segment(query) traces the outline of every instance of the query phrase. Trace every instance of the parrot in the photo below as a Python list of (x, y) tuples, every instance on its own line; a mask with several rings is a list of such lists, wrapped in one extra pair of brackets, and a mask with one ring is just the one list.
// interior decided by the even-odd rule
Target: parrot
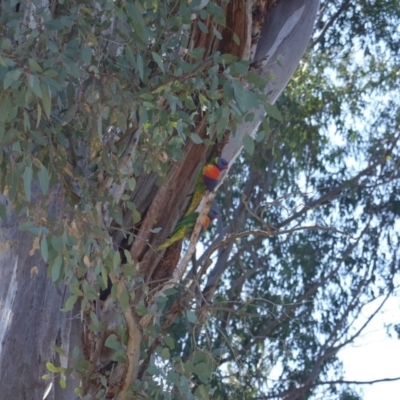
[(206, 190), (210, 192), (214, 190), (217, 185), (222, 171), (228, 169), (228, 161), (221, 157), (216, 157), (211, 163), (207, 164), (203, 167), (201, 175), (199, 173), (196, 179), (195, 187), (190, 204), (184, 216), (188, 216), (193, 213), (198, 206)]
[[(197, 211), (183, 217), (176, 226), (174, 231), (168, 239), (156, 249), (158, 250), (162, 250), (167, 248), (177, 241), (182, 239), (189, 234), (194, 227), (196, 223), (199, 214)], [(204, 219), (202, 223), (202, 230), (207, 229), (211, 221), (219, 217), (218, 213), (215, 209), (211, 208), (208, 214)]]

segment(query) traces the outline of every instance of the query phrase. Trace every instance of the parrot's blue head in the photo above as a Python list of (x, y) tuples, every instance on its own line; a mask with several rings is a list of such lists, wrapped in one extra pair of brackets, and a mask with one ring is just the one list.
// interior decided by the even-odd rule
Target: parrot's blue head
[(225, 158), (219, 157), (217, 158), (216, 159), (216, 163), (215, 163), (219, 170), (220, 168), (221, 172), (222, 170), (226, 170), (228, 167), (229, 163)]

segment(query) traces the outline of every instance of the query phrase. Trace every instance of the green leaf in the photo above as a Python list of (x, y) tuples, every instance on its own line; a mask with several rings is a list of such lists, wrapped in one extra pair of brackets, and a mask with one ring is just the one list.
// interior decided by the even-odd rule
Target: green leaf
[(125, 311), (129, 306), (129, 294), (127, 290), (125, 288), (120, 295), (119, 298), (119, 302), (122, 310)]
[(53, 282), (55, 282), (60, 278), (62, 261), (61, 255), (59, 254), (54, 261), (51, 267), (52, 277)]
[(113, 268), (115, 268), (119, 267), (121, 263), (121, 259), (120, 254), (118, 251), (115, 251), (113, 256), (113, 260), (112, 265), (113, 263)]
[(273, 118), (281, 122), (283, 121), (283, 119), (282, 115), (276, 106), (268, 103), (265, 104), (265, 109), (268, 115)]
[(42, 109), (39, 102), (37, 104), (37, 116), (36, 129), (39, 125), (41, 120), (42, 114)]
[(10, 71), (5, 75), (3, 83), (4, 90), (8, 89), (14, 82), (18, 80), (22, 72), (20, 69), (15, 69), (11, 71)]
[(136, 182), (135, 177), (134, 179), (133, 177), (129, 179), (128, 182), (128, 186), (129, 190), (133, 191), (134, 190), (136, 186)]
[(115, 334), (110, 334), (105, 342), (105, 346), (115, 350), (119, 350), (121, 348), (121, 344), (120, 344), (116, 335)]
[(27, 200), (29, 203), (31, 200), (31, 188), (33, 173), (32, 166), (27, 166), (23, 174), (24, 189)]
[(54, 345), (51, 347), (59, 354), (63, 356), (65, 356), (66, 353), (65, 352), (61, 347)]
[(165, 360), (169, 360), (171, 356), (170, 353), (169, 348), (163, 348), (160, 355), (161, 355), (162, 359)]
[(159, 375), (160, 373), (159, 367), (158, 369), (153, 363), (153, 365), (149, 365), (151, 366), (147, 369), (146, 373), (150, 374), (151, 375)]
[(55, 78), (59, 76), (59, 73), (53, 69), (46, 69), (48, 70), (44, 71), (43, 75), (46, 76), (53, 78)]
[(6, 221), (7, 219), (7, 215), (6, 210), (7, 212), (6, 206), (4, 204), (0, 203), (0, 218), (2, 221)]
[(243, 136), (243, 144), (246, 151), (249, 155), (252, 155), (254, 152), (255, 146), (254, 141), (248, 134), (245, 134), (244, 138)]
[(138, 315), (141, 316), (147, 315), (149, 313), (148, 309), (144, 306), (143, 305), (140, 305), (136, 306), (135, 310)]
[(69, 289), (72, 294), (77, 294), (75, 295), (82, 296), (83, 294), (84, 293), (80, 290), (79, 286), (79, 282), (75, 282), (70, 284)]
[(222, 40), (222, 36), (220, 32), (214, 27), (213, 26), (213, 31), (214, 35), (218, 38), (216, 39)]
[(132, 264), (133, 262), (131, 254), (129, 250), (125, 249), (124, 248), (124, 253), (126, 260), (126, 261), (128, 264)]
[(108, 284), (108, 274), (106, 269), (103, 265), (101, 272), (101, 275), (103, 282), (105, 288), (107, 288)]
[(240, 75), (247, 75), (249, 68), (250, 64), (249, 61), (241, 61), (232, 65), (232, 67), (235, 71), (237, 73)]
[(110, 246), (106, 246), (103, 248), (102, 257), (105, 260), (108, 256), (110, 252)]
[(209, 400), (209, 396), (204, 385), (199, 385), (196, 391), (196, 393), (200, 398), (205, 400)]
[(4, 59), (2, 59), (4, 58), (0, 56), (0, 65), (1, 65), (7, 68), (7, 65)]
[(240, 45), (240, 41), (239, 37), (235, 32), (233, 35), (233, 40), (238, 46)]
[(91, 329), (95, 332), (101, 332), (102, 328), (102, 325), (96, 314), (92, 311), (90, 311), (91, 322), (93, 322), (90, 325), (90, 329)]
[(87, 280), (83, 280), (82, 287), (86, 299), (91, 300), (97, 300), (98, 298), (98, 294), (95, 288), (89, 284)]
[(197, 321), (197, 316), (195, 312), (191, 310), (188, 310), (185, 312), (187, 320), (191, 323), (196, 323)]
[[(123, 267), (123, 272), (124, 276), (131, 277), (136, 276), (136, 270), (132, 264), (124, 264)], [(130, 294), (131, 299), (134, 300), (134, 297), (135, 293), (133, 290)], [(129, 251), (128, 253), (130, 254)]]
[(122, 225), (123, 221), (122, 218), (123, 218), (121, 209), (120, 209), (118, 205), (114, 206), (116, 207), (110, 208), (110, 214), (113, 219), (119, 224)]
[(41, 254), (43, 258), (43, 259), (47, 264), (48, 258), (48, 247), (47, 240), (44, 236), (41, 240), (40, 244), (41, 250)]
[(47, 84), (43, 84), (41, 88), (42, 88), (42, 100), (44, 111), (47, 117), (50, 118), (51, 114), (51, 97), (50, 90)]
[(42, 163), (38, 172), (38, 176), (41, 189), (43, 194), (46, 194), (49, 188), (49, 176), (47, 168), (46, 168)]
[(141, 80), (143, 81), (144, 79), (144, 67), (143, 58), (142, 58), (140, 53), (138, 53), (137, 58), (137, 62), (138, 72)]
[(199, 362), (201, 363), (196, 364), (194, 368), (194, 373), (198, 375), (198, 376), (202, 375), (207, 377), (211, 376), (211, 365), (204, 362)]
[(32, 58), (29, 58), (28, 61), (30, 67), (32, 71), (42, 73), (43, 71), (43, 70), (36, 60)]
[(57, 368), (50, 362), (47, 362), (46, 365), (46, 367), (49, 371), (55, 373), (53, 372), (57, 372)]
[(176, 348), (175, 347), (175, 342), (173, 338), (168, 336), (164, 338), (164, 341), (167, 346), (172, 349)]
[(189, 396), (190, 392), (190, 388), (188, 379), (186, 376), (182, 375), (180, 376), (179, 385), (180, 392), (184, 394), (184, 398), (194, 398)]
[(195, 133), (191, 133), (190, 136), (191, 140), (196, 144), (200, 144), (204, 142), (203, 141), (200, 137), (200, 136)]
[(194, 370), (194, 365), (192, 361), (190, 360), (189, 360), (185, 362), (184, 365), (183, 364), (185, 374), (192, 374)]
[(163, 73), (165, 73), (165, 69), (163, 63), (163, 61), (159, 54), (152, 52), (152, 56), (154, 60), (157, 64)]
[(202, 21), (198, 20), (197, 23), (200, 29), (203, 33), (208, 33), (208, 29), (207, 27)]
[(79, 297), (75, 294), (73, 294), (66, 300), (64, 308), (61, 309), (61, 311), (66, 312), (71, 311), (76, 302), (78, 298)]
[(81, 54), (82, 62), (85, 64), (90, 64), (92, 57), (92, 48), (88, 46), (84, 45), (82, 49)]
[(237, 61), (237, 57), (233, 55), (229, 54), (224, 54), (220, 56), (219, 55), (217, 62), (220, 63), (229, 64), (233, 62)]
[(34, 94), (40, 98), (44, 97), (43, 96), (43, 95), (39, 80), (35, 75), (29, 74), (27, 79), (28, 83), (28, 87), (31, 89)]
[(63, 242), (61, 238), (57, 236), (52, 236), (51, 241), (51, 243), (53, 247), (57, 252), (61, 252), (63, 250), (63, 246), (64, 246)]
[(264, 130), (260, 130), (257, 132), (256, 139), (255, 137), (256, 142), (260, 143), (261, 142), (265, 139), (266, 135), (265, 131)]
[(28, 113), (24, 110), (23, 112), (24, 124), (24, 130), (25, 132), (30, 130), (31, 129), (30, 120)]
[(214, 349), (212, 353), (217, 356), (221, 356), (226, 353), (227, 353), (228, 349), (225, 347), (220, 347), (222, 348), (218, 348)]
[(78, 357), (80, 352), (80, 349), (78, 345), (75, 345), (72, 352), (71, 356), (72, 360), (77, 360)]
[(63, 27), (58, 20), (51, 19), (53, 20), (48, 20), (44, 22), (44, 26), (50, 31), (55, 30), (55, 31), (63, 29)]
[(141, 220), (141, 215), (136, 209), (134, 210), (133, 211), (133, 220), (134, 224), (136, 224), (140, 222)]
[(64, 378), (60, 378), (60, 382), (59, 380), (60, 386), (63, 390), (64, 389), (66, 388), (66, 382)]
[(117, 300), (118, 284), (118, 282), (116, 282), (112, 284), (111, 291), (111, 296), (113, 300)]

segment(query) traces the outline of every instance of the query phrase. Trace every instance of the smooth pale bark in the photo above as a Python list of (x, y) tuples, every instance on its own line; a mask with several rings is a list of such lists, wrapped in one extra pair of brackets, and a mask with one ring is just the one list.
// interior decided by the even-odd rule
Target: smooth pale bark
[[(261, 75), (267, 77), (271, 74), (275, 77), (265, 88), (264, 93), (268, 95), (269, 102), (273, 104), (285, 87), (296, 69), (309, 43), (319, 5), (319, 0), (288, 0), (280, 2), (270, 10), (265, 19), (254, 60)], [(266, 112), (260, 109), (249, 110), (255, 115), (253, 121), (245, 122), (237, 127), (237, 132), (235, 136), (231, 135), (229, 140), (222, 152), (222, 156), (232, 163), (242, 150), (242, 140), (246, 134), (254, 136)]]
[[(68, 353), (76, 345), (80, 343), (81, 322), (72, 312), (66, 313), (59, 312), (68, 296), (68, 290), (66, 285), (55, 286), (47, 276), (47, 267), (34, 243), (32, 234), (18, 230), (18, 221), (8, 200), (2, 196), (1, 201), (7, 207), (7, 220), (0, 222), (0, 381), (0, 398), (5, 399), (16, 398), (30, 400), (42, 398), (47, 382), (40, 378), (48, 372), (45, 366), (47, 361), (66, 367), (68, 361), (59, 357), (51, 346), (56, 345), (62, 348)], [(73, 399), (74, 382), (68, 377), (66, 390), (61, 389), (57, 379), (47, 399)]]

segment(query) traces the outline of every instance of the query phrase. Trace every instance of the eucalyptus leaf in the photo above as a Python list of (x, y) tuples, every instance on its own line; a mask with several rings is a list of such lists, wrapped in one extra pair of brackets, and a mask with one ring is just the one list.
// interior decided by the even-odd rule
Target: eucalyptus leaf
[(49, 186), (49, 176), (47, 168), (42, 164), (41, 164), (38, 172), (38, 176), (41, 189), (43, 194), (45, 194), (48, 192)]
[(64, 308), (61, 309), (61, 311), (66, 312), (70, 311), (74, 308), (73, 307), (78, 299), (78, 296), (74, 294), (73, 294), (66, 300)]
[(152, 52), (152, 56), (154, 60), (157, 64), (162, 72), (165, 73), (165, 70), (162, 58), (161, 59), (160, 55), (154, 52)]
[(245, 134), (243, 138), (243, 144), (246, 151), (249, 155), (253, 155), (255, 148), (254, 140), (247, 134)]
[(282, 115), (276, 106), (268, 103), (267, 102), (264, 106), (266, 111), (269, 116), (281, 122), (283, 121), (283, 119)]
[(23, 174), (24, 189), (26, 198), (29, 203), (31, 200), (31, 190), (33, 174), (33, 170), (31, 165), (27, 165)]

